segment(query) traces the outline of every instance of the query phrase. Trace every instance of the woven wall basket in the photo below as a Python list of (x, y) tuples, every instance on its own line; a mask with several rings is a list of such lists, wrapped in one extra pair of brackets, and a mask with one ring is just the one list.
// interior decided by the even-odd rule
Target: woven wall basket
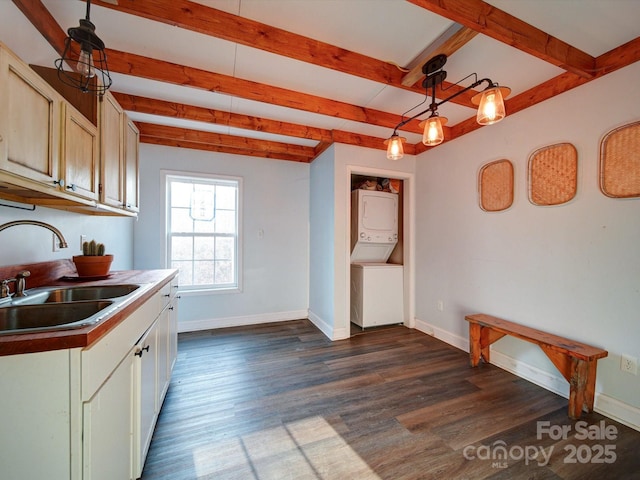
[(528, 179), (529, 201), (535, 205), (547, 206), (563, 204), (571, 200), (575, 197), (577, 189), (577, 150), (571, 143), (561, 143), (539, 149), (532, 153), (529, 159), (528, 172)]
[(610, 197), (619, 198), (640, 197), (640, 122), (636, 122), (615, 129), (607, 133), (602, 140), (601, 144), (599, 164), (600, 186), (602, 193)]
[(509, 160), (503, 159), (484, 165), (480, 170), (478, 180), (479, 203), (481, 209), (490, 212), (502, 211), (510, 207), (513, 203), (514, 191), (514, 174), (513, 165)]

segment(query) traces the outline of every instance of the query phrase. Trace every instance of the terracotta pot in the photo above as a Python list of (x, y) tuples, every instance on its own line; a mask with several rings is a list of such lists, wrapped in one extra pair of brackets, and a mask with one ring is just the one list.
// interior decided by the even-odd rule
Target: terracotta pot
[(103, 276), (108, 274), (113, 260), (113, 255), (109, 254), (110, 255), (98, 256), (86, 256), (82, 255), (73, 257), (72, 259), (75, 265), (79, 277), (88, 277)]

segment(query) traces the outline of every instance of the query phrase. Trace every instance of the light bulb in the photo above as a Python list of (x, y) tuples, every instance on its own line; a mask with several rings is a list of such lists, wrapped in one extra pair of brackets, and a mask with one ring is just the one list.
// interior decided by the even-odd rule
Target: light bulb
[(494, 122), (496, 118), (496, 111), (495, 94), (491, 93), (486, 96), (486, 101), (484, 105), (483, 112), (484, 117), (488, 119), (490, 122)]
[(510, 89), (507, 87), (492, 87), (480, 93), (473, 97), (472, 102), (479, 106), (476, 119), (479, 125), (490, 125), (498, 122), (504, 118), (506, 114), (504, 103), (504, 98), (510, 93)]
[(433, 116), (420, 123), (420, 126), (424, 126), (424, 129), (422, 141), (425, 146), (436, 146), (443, 142), (444, 138), (444, 134), (442, 126), (448, 121), (446, 117)]
[(404, 155), (403, 146), (404, 137), (401, 137), (396, 134), (395, 134), (383, 143), (387, 144), (387, 159), (392, 160), (397, 160), (401, 159)]
[(81, 51), (77, 64), (76, 71), (86, 78), (92, 78), (95, 76), (95, 72), (92, 53), (84, 48)]

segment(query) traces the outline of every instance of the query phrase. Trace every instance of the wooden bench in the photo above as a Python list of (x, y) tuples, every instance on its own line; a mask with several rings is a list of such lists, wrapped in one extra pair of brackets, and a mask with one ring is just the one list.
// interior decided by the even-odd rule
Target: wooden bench
[(583, 408), (588, 412), (593, 411), (594, 400), (597, 360), (607, 356), (608, 352), (602, 349), (561, 337), (485, 314), (475, 314), (464, 317), (469, 323), (470, 361), (472, 367), (478, 366), (481, 359), (486, 363), (490, 363), (490, 345), (507, 334), (539, 345), (544, 352), (570, 384), (570, 390), (568, 414), (571, 419), (579, 419)]

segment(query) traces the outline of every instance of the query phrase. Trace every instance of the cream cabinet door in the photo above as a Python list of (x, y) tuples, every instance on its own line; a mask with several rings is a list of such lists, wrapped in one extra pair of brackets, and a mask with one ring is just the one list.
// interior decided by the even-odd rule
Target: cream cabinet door
[(133, 439), (133, 352), (130, 352), (90, 400), (83, 404), (83, 480), (99, 480), (130, 479), (134, 478), (133, 473), (132, 443)]
[(131, 119), (125, 116), (125, 152), (124, 156), (125, 160), (125, 209), (135, 212), (139, 212), (139, 130)]
[(62, 163), (64, 171), (64, 190), (87, 199), (98, 200), (99, 194), (98, 190), (99, 184), (99, 161), (97, 128), (71, 105), (66, 104), (63, 108), (64, 114), (62, 157)]
[(143, 335), (135, 349), (134, 372), (134, 468), (134, 475), (137, 477), (141, 475), (145, 460), (151, 441), (159, 408), (157, 402), (157, 379), (158, 355), (157, 322), (154, 322), (153, 326)]
[(125, 116), (123, 110), (111, 94), (108, 92), (101, 98), (99, 110), (100, 151), (101, 163), (101, 171), (100, 202), (110, 206), (120, 208), (124, 207), (124, 143), (123, 139), (124, 131), (124, 120)]
[(171, 305), (169, 304), (162, 312), (158, 318), (157, 322), (158, 348), (157, 380), (158, 384), (157, 393), (157, 403), (159, 411), (162, 404), (168, 388), (171, 373), (169, 369), (170, 365), (169, 360), (170, 338), (170, 321)]
[(168, 355), (169, 369), (168, 373), (169, 377), (168, 380), (169, 382), (177, 358), (178, 342), (178, 304), (179, 296), (177, 295), (178, 285), (178, 280), (177, 277), (171, 282), (172, 294), (171, 304), (169, 307), (169, 350)]
[(60, 180), (59, 171), (60, 124), (62, 98), (37, 74), (4, 46), (0, 43), (0, 169), (53, 189), (57, 188), (56, 182)]

